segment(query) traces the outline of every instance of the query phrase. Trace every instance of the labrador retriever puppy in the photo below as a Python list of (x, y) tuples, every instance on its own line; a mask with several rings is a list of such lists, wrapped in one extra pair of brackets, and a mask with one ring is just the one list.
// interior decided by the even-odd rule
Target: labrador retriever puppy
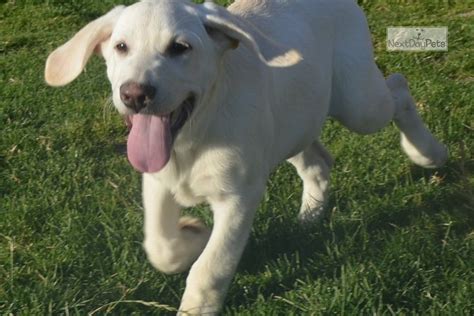
[[(144, 0), (128, 7), (119, 6), (86, 26), (48, 57), (44, 77), (51, 86), (65, 86), (79, 75), (94, 52), (104, 56), (116, 108), (132, 124), (127, 146), (128, 158), (133, 167), (143, 174), (143, 199), (145, 211), (144, 248), (152, 265), (164, 273), (177, 273), (190, 269), (179, 314), (216, 314), (221, 309), (225, 295), (247, 241), (255, 213), (270, 173), (284, 160), (294, 165), (304, 184), (300, 215), (301, 222), (316, 221), (323, 211), (327, 196), (332, 157), (318, 140), (324, 123), (329, 115), (354, 132), (362, 134), (375, 133), (393, 120), (401, 132), (401, 147), (414, 163), (427, 168), (439, 167), (447, 160), (447, 151), (426, 128), (417, 112), (405, 78), (400, 74), (394, 74), (385, 79), (374, 62), (372, 43), (364, 14), (354, 0), (239, 0), (226, 9), (210, 2), (200, 5), (184, 0)], [(196, 218), (181, 217), (180, 210), (204, 202), (211, 204), (214, 220), (212, 231)]]

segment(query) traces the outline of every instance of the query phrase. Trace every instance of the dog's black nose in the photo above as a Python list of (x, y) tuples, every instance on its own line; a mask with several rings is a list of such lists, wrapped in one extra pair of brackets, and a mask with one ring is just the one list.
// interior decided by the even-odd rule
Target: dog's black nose
[(140, 84), (136, 82), (130, 81), (123, 84), (120, 88), (120, 95), (121, 99), (125, 106), (133, 110), (137, 113), (141, 110), (149, 105), (153, 99), (156, 93), (156, 89), (150, 85)]

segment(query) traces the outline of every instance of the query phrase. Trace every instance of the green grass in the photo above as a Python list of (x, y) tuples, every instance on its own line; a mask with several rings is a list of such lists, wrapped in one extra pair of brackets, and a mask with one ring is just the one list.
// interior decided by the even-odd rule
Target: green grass
[[(424, 170), (411, 165), (399, 149), (397, 131), (393, 126), (374, 136), (356, 136), (332, 121), (327, 123), (323, 140), (337, 160), (332, 175), (332, 189), (329, 204), (332, 216), (322, 224), (303, 229), (295, 221), (301, 193), (301, 182), (290, 166), (284, 165), (274, 172), (257, 216), (251, 238), (227, 298), (224, 315), (389, 315), (393, 314), (474, 315), (474, 161), (472, 157), (474, 133), (474, 14), (468, 1), (425, 1), (411, 3), (366, 1), (362, 4), (367, 14), (375, 42), (377, 61), (384, 73), (403, 72), (408, 78), (425, 120), (437, 136), (450, 148), (450, 161), (440, 170)], [(104, 13), (118, 1), (2, 0), (0, 7), (0, 314), (26, 315), (108, 313), (125, 315), (170, 314), (162, 304), (177, 308), (185, 283), (185, 275), (165, 276), (153, 270), (142, 251), (142, 214), (139, 176), (114, 148), (127, 137), (124, 125), (109, 104), (110, 89), (101, 59), (95, 57), (80, 78), (68, 87), (53, 90), (43, 83), (43, 68), (47, 55), (88, 21)], [(448, 53), (387, 53), (385, 49), (385, 27), (401, 25), (449, 26), (449, 46)], [(210, 220), (207, 206), (190, 210)]]

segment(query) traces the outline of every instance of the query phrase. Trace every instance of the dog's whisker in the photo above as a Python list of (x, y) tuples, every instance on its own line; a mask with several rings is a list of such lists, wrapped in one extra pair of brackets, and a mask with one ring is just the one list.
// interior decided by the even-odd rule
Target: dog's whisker
[(113, 112), (114, 108), (113, 101), (112, 97), (107, 97), (102, 104), (102, 114), (103, 120), (105, 123), (109, 121), (110, 119), (110, 113)]

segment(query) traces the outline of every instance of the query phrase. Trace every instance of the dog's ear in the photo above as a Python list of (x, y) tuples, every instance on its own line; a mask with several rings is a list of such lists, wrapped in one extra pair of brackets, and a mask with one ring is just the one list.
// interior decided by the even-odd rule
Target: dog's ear
[(74, 37), (51, 53), (46, 61), (45, 74), (45, 79), (48, 84), (52, 86), (62, 86), (67, 84), (74, 80), (82, 71), (91, 55), (95, 51), (100, 52), (100, 44), (109, 39), (111, 35), (116, 22), (123, 11), (124, 6), (117, 6), (105, 15), (93, 21), (80, 30)]
[(296, 50), (287, 48), (274, 41), (264, 34), (253, 25), (238, 17), (232, 14), (227, 10), (209, 1), (202, 5), (200, 12), (204, 26), (210, 37), (214, 40), (225, 50), (237, 48), (241, 43), (254, 51), (262, 62), (272, 67), (288, 67), (296, 64), (303, 58)]

